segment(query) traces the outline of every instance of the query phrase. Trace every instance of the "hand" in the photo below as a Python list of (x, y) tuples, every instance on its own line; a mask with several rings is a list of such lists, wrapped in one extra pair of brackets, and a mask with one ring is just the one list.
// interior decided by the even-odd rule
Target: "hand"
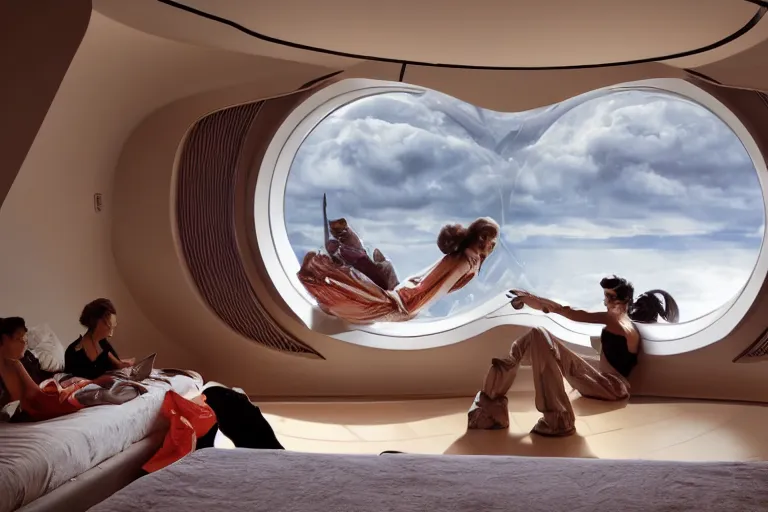
[(515, 290), (513, 289), (508, 292), (506, 296), (511, 299), (511, 304), (514, 309), (519, 310), (523, 308), (526, 304), (526, 298), (530, 295), (526, 292), (521, 290)]
[(125, 368), (132, 367), (135, 363), (135, 358), (128, 358), (130, 359), (125, 359), (121, 360), (120, 368)]
[(551, 313), (551, 308), (549, 302), (523, 290), (512, 289), (507, 293), (507, 297), (511, 299), (511, 303), (512, 307), (519, 310), (524, 306), (527, 306), (545, 313)]
[(506, 296), (511, 299), (510, 303), (513, 308), (517, 310), (522, 309), (525, 305), (524, 297), (518, 296), (515, 290), (510, 290)]

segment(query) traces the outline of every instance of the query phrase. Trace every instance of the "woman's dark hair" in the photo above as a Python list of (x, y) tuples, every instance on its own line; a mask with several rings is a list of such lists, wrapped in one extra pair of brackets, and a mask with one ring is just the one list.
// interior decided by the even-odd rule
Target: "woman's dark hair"
[(116, 310), (113, 304), (109, 299), (103, 298), (99, 298), (88, 303), (83, 309), (79, 319), (80, 324), (89, 331), (93, 331), (100, 320), (111, 314), (117, 315)]
[[(629, 309), (629, 315), (632, 320), (644, 323), (653, 323), (658, 322), (658, 317), (660, 316), (670, 323), (675, 323), (679, 321), (679, 309), (677, 304), (673, 297), (666, 291), (659, 289), (654, 289), (641, 294), (634, 302)], [(659, 295), (663, 298), (663, 302), (659, 299)]]
[(0, 343), (2, 342), (2, 338), (6, 336), (11, 338), (18, 330), (22, 330), (27, 333), (27, 328), (24, 319), (20, 317), (10, 317), (6, 318), (0, 318)]
[[(611, 290), (615, 293), (617, 300), (628, 304), (628, 316), (634, 321), (642, 323), (657, 323), (660, 316), (670, 323), (676, 323), (679, 319), (679, 308), (675, 300), (668, 292), (658, 289), (650, 290), (638, 296), (637, 300), (633, 300), (634, 288), (630, 282), (614, 275), (610, 277), (603, 278), (600, 282), (600, 286), (604, 289)], [(663, 302), (659, 297), (663, 298)]]
[(452, 254), (464, 250), (468, 247), (478, 238), (480, 234), (485, 232), (497, 237), (499, 233), (499, 226), (495, 221), (489, 218), (479, 218), (471, 223), (467, 229), (460, 224), (453, 224), (445, 225), (440, 231), (437, 240), (437, 244), (440, 251), (444, 254)]

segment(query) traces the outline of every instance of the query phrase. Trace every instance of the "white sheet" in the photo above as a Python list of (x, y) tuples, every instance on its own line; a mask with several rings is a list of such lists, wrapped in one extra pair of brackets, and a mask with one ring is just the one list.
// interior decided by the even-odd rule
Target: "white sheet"
[[(39, 423), (0, 423), (0, 512), (9, 512), (29, 503), (98, 464), (122, 451), (164, 425), (165, 420), (159, 413), (168, 385), (160, 382), (149, 380), (144, 383), (150, 389), (148, 393), (120, 406), (108, 405), (92, 407), (67, 416)], [(171, 379), (172, 388), (184, 397), (199, 394), (199, 386), (194, 380), (184, 376), (176, 376)]]

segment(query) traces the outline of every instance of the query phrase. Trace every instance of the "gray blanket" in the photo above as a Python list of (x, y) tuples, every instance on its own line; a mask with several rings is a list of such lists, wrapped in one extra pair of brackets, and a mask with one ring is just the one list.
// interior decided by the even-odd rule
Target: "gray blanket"
[(258, 512), (427, 512), (474, 512), (478, 511), (567, 512), (695, 511), (740, 512), (768, 510), (768, 463), (691, 463), (621, 460), (539, 458), (501, 456), (353, 455), (335, 455), (272, 451), (206, 449), (197, 452), (157, 473), (141, 478), (91, 510), (95, 512), (133, 512), (137, 510), (160, 512)]

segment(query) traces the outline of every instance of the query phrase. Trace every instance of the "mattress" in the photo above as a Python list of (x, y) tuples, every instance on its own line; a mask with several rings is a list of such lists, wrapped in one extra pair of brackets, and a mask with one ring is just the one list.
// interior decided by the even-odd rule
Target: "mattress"
[(133, 512), (140, 509), (158, 512), (283, 512), (350, 511), (383, 512), (421, 512), (425, 511), (458, 512), (492, 511), (601, 512), (663, 511), (730, 512), (765, 511), (768, 506), (768, 463), (681, 463), (657, 461), (541, 458), (501, 456), (395, 455), (336, 455), (236, 449), (228, 450), (210, 448), (198, 451), (162, 470), (137, 480), (89, 510), (93, 512)]
[(121, 452), (133, 444), (166, 425), (166, 421), (159, 413), (166, 391), (172, 388), (184, 396), (198, 393), (201, 383), (186, 376), (173, 376), (170, 384), (149, 380), (143, 382), (150, 392), (122, 405), (104, 405), (85, 409), (70, 415), (39, 423), (0, 423), (0, 512), (12, 511), (42, 496), (107, 459)]
[(85, 512), (91, 507), (107, 498), (146, 473), (141, 468), (157, 451), (162, 445), (167, 431), (161, 429), (133, 444), (125, 450), (97, 465), (21, 508), (16, 512)]

